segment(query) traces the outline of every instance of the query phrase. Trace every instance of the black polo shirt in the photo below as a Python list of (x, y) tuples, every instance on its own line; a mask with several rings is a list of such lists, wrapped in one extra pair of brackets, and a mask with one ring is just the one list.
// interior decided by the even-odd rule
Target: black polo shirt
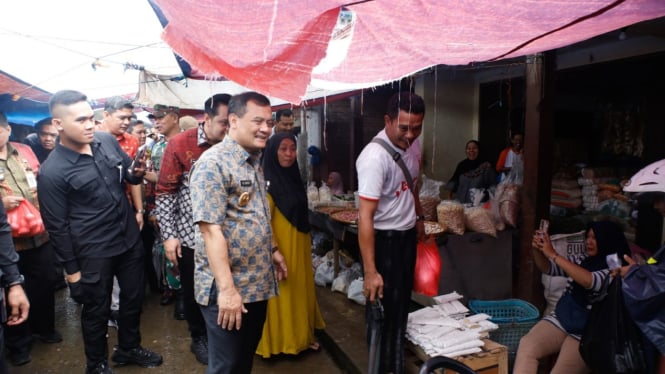
[(80, 270), (78, 258), (106, 258), (118, 255), (137, 246), (139, 242), (139, 230), (134, 213), (125, 194), (125, 181), (137, 185), (143, 179), (133, 177), (128, 171), (132, 161), (121, 148), (113, 135), (102, 132), (96, 132), (92, 144), (92, 156), (79, 153), (58, 144), (42, 166), (38, 178), (39, 203), (42, 216), (59, 260), (69, 275)]

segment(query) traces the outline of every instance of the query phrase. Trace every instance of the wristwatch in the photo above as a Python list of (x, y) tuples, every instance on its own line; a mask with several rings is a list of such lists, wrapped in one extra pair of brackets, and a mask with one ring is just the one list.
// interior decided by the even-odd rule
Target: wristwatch
[(135, 213), (145, 214), (146, 212), (146, 210), (144, 209), (140, 209), (135, 211), (137, 212)]

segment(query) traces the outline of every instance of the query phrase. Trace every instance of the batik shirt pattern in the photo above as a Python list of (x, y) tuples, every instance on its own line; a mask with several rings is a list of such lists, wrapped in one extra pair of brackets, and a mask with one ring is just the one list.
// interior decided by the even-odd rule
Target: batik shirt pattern
[[(270, 214), (265, 183), (258, 156), (250, 154), (227, 135), (224, 140), (203, 153), (195, 165), (190, 176), (190, 189), (194, 222), (204, 222), (221, 225), (228, 249), (228, 259), (235, 286), (245, 303), (267, 300), (277, 294), (277, 282), (272, 263), (272, 237), (270, 221)], [(195, 295), (197, 303), (206, 306), (217, 301), (209, 299), (214, 278), (210, 268), (202, 236), (197, 226), (195, 244)]]

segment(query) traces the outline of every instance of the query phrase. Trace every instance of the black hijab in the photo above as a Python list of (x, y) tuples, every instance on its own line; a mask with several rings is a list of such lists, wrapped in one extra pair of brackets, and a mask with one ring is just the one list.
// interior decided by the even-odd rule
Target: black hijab
[(465, 150), (471, 142), (477, 145), (479, 153), (475, 160), (471, 160), (467, 158), (459, 162), (450, 181), (455, 183), (454, 190), (453, 192), (456, 192), (458, 185), (460, 176), (474, 170), (478, 169), (483, 163), (487, 162), (485, 159), (481, 157), (479, 141), (471, 140), (466, 143)]
[[(587, 257), (581, 262), (580, 266), (591, 272), (609, 268), (605, 257), (610, 254), (616, 253), (623, 267), (627, 264), (623, 257), (625, 254), (630, 255), (630, 248), (621, 227), (617, 224), (611, 221), (598, 221), (589, 223), (587, 227), (587, 236), (590, 229), (593, 230), (596, 239), (597, 255)], [(572, 286), (573, 297), (577, 300), (580, 305), (585, 305), (587, 301), (585, 296), (590, 292), (577, 283), (573, 281)]]
[(301, 178), (297, 160), (290, 167), (286, 168), (282, 167), (279, 163), (277, 154), (281, 143), (286, 138), (292, 139), (296, 144), (295, 135), (290, 132), (275, 133), (268, 141), (264, 152), (263, 167), (265, 180), (269, 183), (268, 192), (271, 195), (276, 206), (289, 222), (296, 227), (298, 231), (306, 233), (310, 231), (306, 190)]

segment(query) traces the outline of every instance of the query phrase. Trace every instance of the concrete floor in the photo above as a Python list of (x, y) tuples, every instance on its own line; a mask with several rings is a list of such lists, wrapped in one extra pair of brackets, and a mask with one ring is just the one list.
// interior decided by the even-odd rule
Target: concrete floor
[[(326, 330), (317, 333), (323, 348), (318, 352), (305, 352), (296, 356), (288, 356), (265, 359), (255, 356), (253, 373), (312, 373), (321, 374), (358, 373), (366, 371), (366, 360), (367, 354), (364, 335), (364, 311), (363, 307), (349, 300), (344, 295), (317, 286), (317, 294), (327, 326)], [(185, 321), (178, 321), (172, 318), (173, 306), (159, 306), (159, 295), (147, 294), (144, 306), (141, 329), (143, 346), (158, 352), (164, 357), (164, 363), (158, 368), (144, 369), (136, 366), (112, 367), (115, 372), (120, 374), (141, 373), (203, 373), (206, 367), (197, 362), (189, 350), (190, 340)], [(58, 344), (46, 344), (35, 340), (32, 351), (32, 361), (24, 366), (8, 368), (12, 374), (82, 373), (86, 370), (79, 318), (79, 308), (68, 296), (67, 289), (56, 292), (56, 328), (62, 333), (64, 341)], [(109, 351), (117, 341), (116, 330), (109, 327)]]

